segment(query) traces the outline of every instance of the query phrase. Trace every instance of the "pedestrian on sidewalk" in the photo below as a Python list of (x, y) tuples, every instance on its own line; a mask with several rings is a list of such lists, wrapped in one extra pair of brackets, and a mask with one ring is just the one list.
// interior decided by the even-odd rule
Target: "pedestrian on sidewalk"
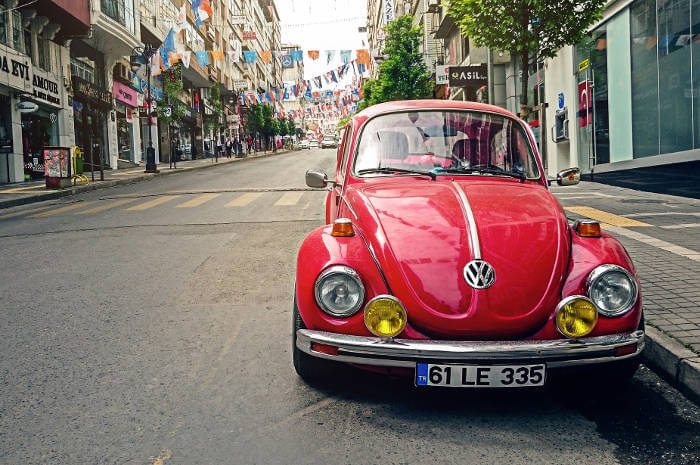
[(171, 142), (170, 159), (170, 168), (177, 168), (176, 164), (177, 160), (180, 156), (179, 139), (175, 135)]
[(232, 137), (229, 137), (226, 142), (226, 152), (227, 158), (231, 158), (233, 151), (233, 142)]

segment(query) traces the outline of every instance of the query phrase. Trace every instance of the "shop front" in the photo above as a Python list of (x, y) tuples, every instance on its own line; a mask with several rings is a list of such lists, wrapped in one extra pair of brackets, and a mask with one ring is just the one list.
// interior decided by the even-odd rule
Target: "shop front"
[(107, 118), (112, 109), (112, 94), (100, 86), (84, 80), (73, 75), (74, 102), (73, 100), (75, 141), (83, 154), (85, 171), (98, 171), (105, 168), (108, 155)]
[(179, 139), (183, 157), (187, 160), (196, 159), (199, 154), (195, 146), (194, 142), (196, 139), (195, 133), (196, 129), (196, 111), (191, 107), (187, 106), (182, 120), (179, 126)]
[(141, 155), (139, 148), (141, 144), (136, 144), (139, 129), (138, 124), (138, 114), (137, 110), (138, 102), (138, 92), (131, 87), (115, 81), (113, 84), (113, 94), (115, 103), (117, 130), (118, 158), (122, 160), (134, 163), (140, 163)]

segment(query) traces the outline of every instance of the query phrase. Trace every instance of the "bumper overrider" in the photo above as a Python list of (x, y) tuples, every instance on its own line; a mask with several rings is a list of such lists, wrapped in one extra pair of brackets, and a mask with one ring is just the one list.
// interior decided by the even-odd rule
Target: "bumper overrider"
[(544, 363), (550, 368), (569, 367), (616, 361), (638, 356), (644, 348), (644, 330), (637, 330), (633, 332), (576, 339), (509, 341), (459, 341), (392, 339), (386, 340), (381, 338), (349, 335), (304, 329), (297, 330), (296, 344), (298, 349), (313, 356), (334, 361), (373, 366), (415, 368), (417, 362), (432, 363), (492, 364), (505, 362)]

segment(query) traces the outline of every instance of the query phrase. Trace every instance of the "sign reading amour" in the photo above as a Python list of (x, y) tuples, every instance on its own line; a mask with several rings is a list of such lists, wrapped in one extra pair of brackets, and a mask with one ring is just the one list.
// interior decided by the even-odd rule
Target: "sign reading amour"
[(48, 75), (35, 69), (32, 81), (33, 87), (33, 94), (35, 99), (58, 106), (61, 105), (58, 83), (48, 78)]

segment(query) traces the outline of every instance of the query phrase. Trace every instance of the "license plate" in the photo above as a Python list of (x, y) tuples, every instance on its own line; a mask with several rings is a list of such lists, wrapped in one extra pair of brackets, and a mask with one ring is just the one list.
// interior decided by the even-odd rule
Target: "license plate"
[(425, 386), (465, 387), (482, 388), (500, 388), (521, 387), (544, 386), (546, 369), (545, 364), (529, 365), (450, 365), (418, 363), (416, 369), (416, 386)]

